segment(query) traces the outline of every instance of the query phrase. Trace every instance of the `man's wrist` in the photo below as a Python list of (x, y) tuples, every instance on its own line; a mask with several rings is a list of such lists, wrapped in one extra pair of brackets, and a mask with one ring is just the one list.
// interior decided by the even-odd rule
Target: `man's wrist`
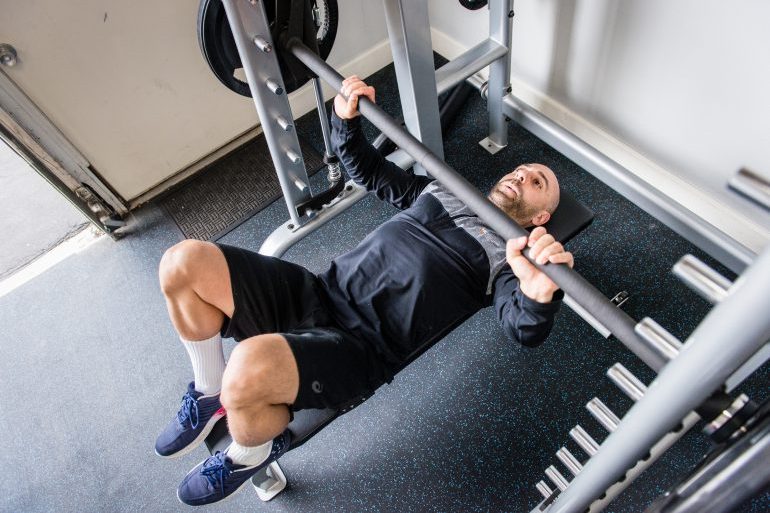
[(344, 122), (342, 123), (359, 122), (360, 120), (360, 116), (351, 117), (351, 118), (342, 117), (335, 111), (337, 110), (333, 110), (333, 118), (335, 118), (338, 120)]
[(553, 299), (554, 291), (535, 291), (527, 290), (526, 285), (520, 283), (520, 288), (522, 293), (526, 298), (541, 304), (545, 304), (550, 303)]
[(553, 298), (553, 293), (546, 293), (534, 294), (531, 296), (525, 293), (526, 297), (534, 301), (542, 304), (546, 304), (551, 302)]

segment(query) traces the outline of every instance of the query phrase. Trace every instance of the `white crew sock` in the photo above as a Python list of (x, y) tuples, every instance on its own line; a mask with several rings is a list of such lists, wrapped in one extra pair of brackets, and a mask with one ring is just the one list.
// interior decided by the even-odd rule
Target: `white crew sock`
[(210, 395), (218, 393), (221, 389), (223, 375), (225, 368), (225, 363), (221, 335), (219, 333), (208, 339), (200, 341), (190, 341), (180, 338), (191, 360), (193, 368), (195, 385), (195, 390), (205, 395)]
[(249, 466), (255, 466), (265, 461), (270, 454), (272, 447), (273, 441), (271, 440), (256, 447), (249, 447), (243, 446), (234, 441), (230, 445), (225, 451), (227, 455), (235, 464)]

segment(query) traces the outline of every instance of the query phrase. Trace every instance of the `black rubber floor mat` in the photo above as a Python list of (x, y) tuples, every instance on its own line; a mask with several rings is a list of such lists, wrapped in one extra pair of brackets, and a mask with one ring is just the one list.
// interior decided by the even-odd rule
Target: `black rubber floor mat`
[[(203, 240), (216, 240), (280, 197), (282, 193), (264, 135), (260, 135), (207, 167), (191, 180), (161, 199), (161, 204), (187, 238)], [(300, 139), (305, 164), (310, 176), (323, 166), (322, 158), (311, 146)]]

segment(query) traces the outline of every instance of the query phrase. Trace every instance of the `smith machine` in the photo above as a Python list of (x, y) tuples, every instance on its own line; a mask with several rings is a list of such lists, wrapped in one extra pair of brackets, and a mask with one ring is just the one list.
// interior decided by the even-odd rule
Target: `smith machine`
[[(550, 481), (535, 484), (544, 499), (533, 511), (554, 513), (600, 511), (700, 419), (707, 420), (706, 433), (719, 445), (701, 467), (649, 507), (654, 512), (727, 512), (764, 489), (770, 483), (770, 404), (757, 405), (744, 395), (731, 396), (731, 391), (770, 357), (770, 302), (770, 249), (755, 257), (720, 241), (714, 252), (748, 266), (734, 284), (688, 254), (674, 266), (675, 275), (716, 306), (683, 344), (650, 318), (636, 322), (577, 273), (564, 266), (548, 265), (541, 268), (567, 293), (566, 303), (605, 336), (613, 335), (659, 375), (647, 386), (618, 363), (611, 367), (606, 375), (636, 403), (621, 419), (596, 397), (585, 406), (610, 434), (600, 444), (578, 424), (569, 434), (585, 452), (585, 463), (563, 447), (555, 455), (572, 476), (569, 480), (554, 464), (544, 471)], [(276, 256), (362, 198), (367, 192), (353, 182), (343, 183), (339, 166), (330, 151), (328, 120), (319, 79), (340, 90), (342, 77), (323, 60), (329, 55), (337, 24), (336, 1), (203, 0), (199, 14), (199, 34), (202, 51), (216, 76), (234, 91), (253, 97), (291, 219), (275, 230), (264, 242), (259, 252)], [(482, 90), (488, 104), (489, 134), (480, 144), (493, 153), (507, 145), (507, 118), (517, 121), (610, 184), (618, 181), (618, 165), (511, 96), (509, 84), (513, 0), (489, 0), (489, 38), (434, 72), (426, 1), (383, 0), (406, 129), (365, 98), (360, 103), (360, 112), (399, 148), (387, 157), (404, 168), (433, 175), (502, 236), (509, 239), (526, 233), (444, 162), (438, 96), (466, 81)], [(313, 195), (304, 166), (287, 94), (311, 79), (316, 96), (329, 169), (329, 188)], [(299, 446), (343, 411), (299, 411), (290, 427)], [(277, 461), (252, 480), (261, 499), (270, 500), (287, 485)], [(224, 449), (230, 441), (222, 422), (206, 441), (211, 451)], [(563, 238), (569, 237), (591, 221), (590, 211), (577, 204), (578, 220), (567, 227)], [(696, 226), (688, 213), (667, 210), (657, 217)], [(485, 7), (487, 1), (463, 1), (467, 8)], [(489, 81), (482, 81), (477, 73), (489, 66)], [(242, 67), (246, 81), (235, 77)]]

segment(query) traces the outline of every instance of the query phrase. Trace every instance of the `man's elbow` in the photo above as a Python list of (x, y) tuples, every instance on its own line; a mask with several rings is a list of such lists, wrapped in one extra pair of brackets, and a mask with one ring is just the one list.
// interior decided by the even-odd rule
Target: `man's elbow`
[(505, 326), (504, 330), (508, 339), (523, 346), (535, 348), (543, 344), (547, 339), (550, 333), (550, 328), (547, 330), (536, 330), (518, 329), (512, 326)]

